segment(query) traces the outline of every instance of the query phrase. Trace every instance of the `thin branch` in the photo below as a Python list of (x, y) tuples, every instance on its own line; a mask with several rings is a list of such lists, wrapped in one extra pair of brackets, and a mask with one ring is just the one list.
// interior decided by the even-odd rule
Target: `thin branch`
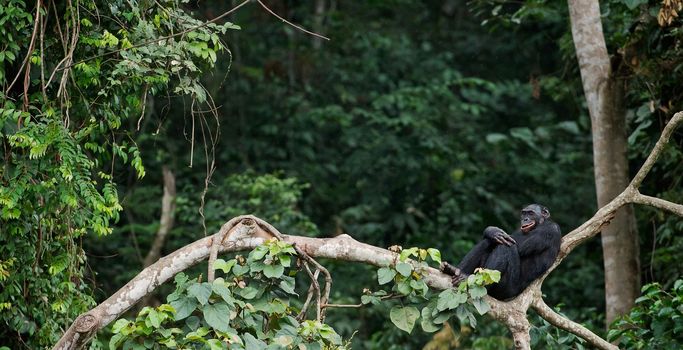
[(316, 270), (316, 274), (314, 275), (309, 268), (308, 263), (304, 261), (303, 266), (305, 270), (311, 279), (312, 286), (315, 293), (316, 299), (316, 320), (321, 322), (321, 294), (319, 284), (317, 280), (317, 273), (321, 270)]
[[(300, 322), (304, 320), (311, 301), (314, 293), (315, 285), (317, 285), (317, 283), (314, 285), (312, 282), (310, 286), (307, 293), (307, 297), (300, 311), (296, 318)], [(319, 274), (320, 270), (316, 270), (311, 279), (317, 281)]]
[(258, 3), (268, 12), (285, 23), (301, 31), (319, 38), (326, 40), (331, 40), (329, 38), (317, 33), (307, 30), (304, 28), (291, 22), (280, 16), (267, 7), (261, 0), (257, 0)]
[(639, 188), (642, 182), (653, 166), (659, 157), (666, 144), (667, 144), (673, 132), (683, 120), (683, 112), (677, 112), (666, 125), (653, 149), (640, 169), (631, 182), (629, 186), (633, 188)]
[(605, 350), (617, 350), (618, 347), (606, 341), (582, 325), (572, 321), (565, 317), (557, 313), (551, 308), (540, 298), (536, 298), (532, 304), (532, 306), (537, 313), (546, 320), (555, 326), (578, 336), (584, 339), (597, 348)]
[(644, 195), (639, 193), (633, 198), (632, 202), (634, 203), (646, 205), (665, 210), (673, 213), (679, 216), (683, 217), (683, 205), (675, 203), (662, 199), (655, 197)]
[(145, 114), (147, 99), (149, 84), (145, 84), (143, 89), (142, 108), (140, 116), (138, 120), (137, 125), (136, 131), (140, 131), (140, 129), (141, 123), (145, 115)]

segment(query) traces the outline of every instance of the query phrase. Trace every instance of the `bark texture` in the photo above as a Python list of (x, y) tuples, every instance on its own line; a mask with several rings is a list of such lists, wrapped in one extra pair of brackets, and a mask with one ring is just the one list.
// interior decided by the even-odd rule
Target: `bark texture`
[[(584, 91), (591, 119), (595, 178), (598, 208), (603, 207), (625, 189), (629, 182), (629, 173), (627, 155), (627, 142), (625, 112), (623, 106), (624, 91), (622, 82), (613, 75), (602, 29), (599, 4), (597, 0), (568, 0), (573, 38), (580, 69)], [(618, 316), (628, 312), (639, 294), (640, 284), (640, 272), (638, 236), (633, 207), (629, 204), (617, 211), (610, 225), (602, 228), (602, 242), (605, 274), (606, 320), (608, 325)]]

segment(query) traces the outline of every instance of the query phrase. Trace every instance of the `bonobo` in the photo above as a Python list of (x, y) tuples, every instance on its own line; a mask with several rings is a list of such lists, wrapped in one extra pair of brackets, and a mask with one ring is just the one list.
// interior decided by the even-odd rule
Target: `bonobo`
[(539, 277), (551, 266), (558, 254), (561, 241), (561, 234), (559, 226), (549, 219), (550, 214), (547, 208), (538, 204), (531, 204), (521, 210), (521, 224), (520, 229), (510, 235), (498, 227), (488, 227), (484, 230), (483, 239), (468, 253), (456, 268), (445, 261), (441, 265), (441, 270), (451, 276), (454, 287), (479, 267), (501, 271), (501, 279), (498, 283), (487, 286), (488, 294), (499, 300), (509, 299), (518, 295), (532, 282)]

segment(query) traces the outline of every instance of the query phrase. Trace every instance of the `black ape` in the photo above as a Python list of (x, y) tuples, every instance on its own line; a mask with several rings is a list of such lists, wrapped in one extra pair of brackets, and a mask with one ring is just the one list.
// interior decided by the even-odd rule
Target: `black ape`
[(550, 213), (546, 207), (536, 204), (532, 204), (521, 210), (521, 227), (510, 236), (498, 227), (487, 227), (484, 231), (484, 239), (477, 244), (464, 258), (457, 268), (445, 262), (441, 266), (442, 271), (452, 275), (453, 284), (456, 285), (479, 267), (501, 271), (501, 279), (499, 283), (488, 286), (488, 294), (499, 300), (505, 300), (516, 296), (520, 293), (532, 282), (546, 271), (554, 261), (559, 251), (561, 240), (561, 234), (559, 226), (549, 219)]

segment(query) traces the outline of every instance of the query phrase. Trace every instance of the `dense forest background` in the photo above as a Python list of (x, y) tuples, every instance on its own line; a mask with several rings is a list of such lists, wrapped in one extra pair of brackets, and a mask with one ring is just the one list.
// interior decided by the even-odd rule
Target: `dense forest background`
[[(0, 344), (15, 349), (34, 349), (52, 345), (73, 317), (112, 294), (140, 271), (160, 227), (164, 167), (173, 173), (176, 188), (174, 221), (161, 250), (162, 256), (218, 229), (225, 221), (239, 214), (254, 213), (289, 234), (330, 237), (346, 232), (359, 241), (382, 247), (395, 245), (439, 248), (444, 259), (455, 263), (475, 244), (488, 224), (514, 230), (519, 209), (527, 203), (544, 203), (566, 233), (588, 219), (596, 209), (590, 124), (569, 25), (567, 5), (561, 1), (502, 2), (486, 0), (462, 1), (267, 1), (268, 7), (288, 20), (330, 38), (324, 40), (287, 25), (253, 2), (222, 19), (235, 24), (213, 29), (204, 61), (175, 71), (164, 57), (196, 52), (181, 45), (128, 57), (122, 52), (86, 61), (102, 49), (111, 51), (122, 45), (125, 27), (134, 46), (148, 41), (127, 22), (159, 20), (138, 15), (157, 6), (149, 1), (79, 2), (81, 23), (72, 77), (57, 76), (48, 89), (41, 89), (40, 78), (63, 63), (35, 54), (29, 59), (35, 66), (25, 79), (22, 63), (29, 50), (36, 17), (34, 4), (13, 0), (0, 7), (3, 37), (0, 55), (2, 165), (0, 169), (0, 286)], [(680, 19), (662, 23), (660, 1), (601, 1), (603, 27), (614, 70), (626, 86), (629, 160), (633, 173), (643, 161), (669, 117), (681, 108), (683, 54)], [(577, 249), (543, 285), (547, 302), (599, 334), (606, 334), (602, 250), (597, 238)], [(642, 284), (657, 282), (669, 290), (681, 273), (683, 220), (656, 210), (637, 207)], [(434, 335), (418, 331), (408, 334), (388, 323), (386, 307), (329, 310), (327, 323), (359, 349), (413, 349), (434, 346)], [(683, 139), (679, 131), (643, 188), (643, 192), (682, 203)], [(376, 286), (375, 270), (366, 266), (325, 261), (335, 278), (331, 299), (338, 303), (356, 303), (363, 289)], [(160, 2), (186, 17), (161, 19), (161, 29), (177, 32), (199, 20), (213, 19), (240, 3), (235, 1)], [(476, 329), (457, 325), (449, 344), (455, 348), (497, 348), (506, 342), (507, 330), (492, 322), (481, 321)], [(576, 347), (573, 340), (533, 316), (533, 343), (539, 348)], [(75, 7), (47, 2), (41, 24), (51, 29), (57, 18), (68, 18)], [(65, 53), (59, 38), (46, 31), (45, 49)], [(75, 191), (59, 190), (66, 172), (73, 172)], [(172, 286), (161, 288), (151, 305), (164, 301)], [(73, 22), (60, 29), (66, 34), (75, 29)], [(74, 86), (58, 95), (63, 81)], [(67, 123), (53, 130), (50, 120)], [(675, 9), (681, 2), (667, 0)]]

